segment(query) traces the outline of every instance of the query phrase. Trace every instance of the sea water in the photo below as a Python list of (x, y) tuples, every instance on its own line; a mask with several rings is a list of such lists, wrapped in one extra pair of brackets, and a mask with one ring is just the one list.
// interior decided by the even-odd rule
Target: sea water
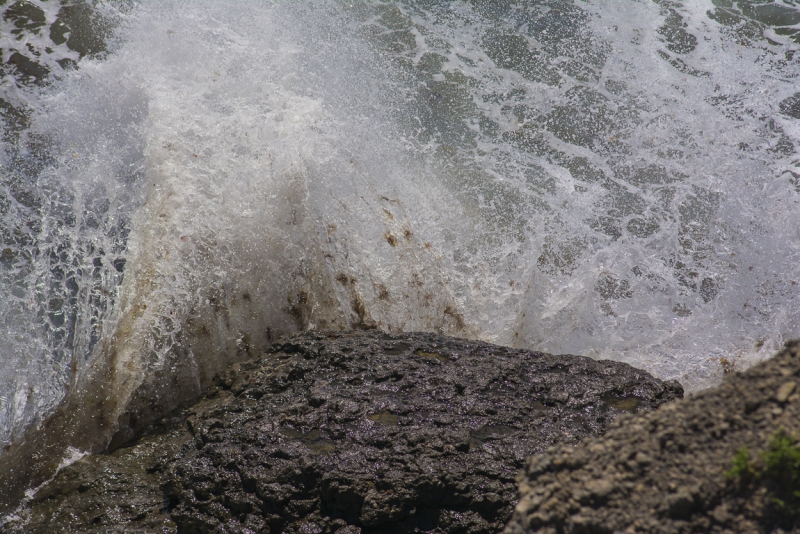
[(800, 1), (495, 1), (109, 1), (8, 0), (0, 4), (2, 142), (0, 162), (0, 442), (8, 446), (37, 430), (59, 406), (69, 406), (69, 423), (87, 434), (62, 446), (94, 451), (131, 435), (125, 432), (200, 393), (214, 373), (236, 360), (258, 355), (282, 333), (308, 329), (378, 328), (388, 332), (432, 331), (531, 349), (624, 361), (696, 391), (769, 356), (800, 329)]

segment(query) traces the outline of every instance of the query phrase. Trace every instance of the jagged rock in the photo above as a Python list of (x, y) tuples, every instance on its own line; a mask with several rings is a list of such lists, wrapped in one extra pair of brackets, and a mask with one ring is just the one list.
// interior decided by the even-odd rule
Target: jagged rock
[[(763, 455), (776, 435), (789, 435), (789, 443), (800, 437), (800, 395), (795, 390), (800, 371), (800, 342), (791, 342), (773, 358), (742, 373), (731, 375), (723, 384), (647, 414), (618, 418), (603, 437), (588, 440), (573, 448), (561, 444), (529, 460), (520, 478), (521, 499), (504, 534), (541, 533), (602, 533), (623, 532), (664, 533), (715, 532), (721, 533), (800, 532), (800, 492), (793, 496), (800, 473), (799, 456), (771, 460), (777, 464), (786, 463), (783, 472), (762, 474), (766, 468)], [(733, 459), (745, 446), (753, 472), (732, 473)], [(792, 448), (800, 455), (796, 443)]]
[[(613, 420), (626, 412), (646, 412), (683, 394), (677, 382), (663, 382), (629, 365), (574, 356), (556, 356), (428, 334), (391, 334), (369, 331), (296, 334), (274, 345), (271, 353), (256, 361), (237, 365), (217, 377), (214, 389), (193, 406), (162, 421), (136, 443), (107, 455), (90, 456), (62, 470), (6, 528), (35, 532), (132, 532), (136, 531), (317, 533), (466, 532), (498, 532), (509, 518), (517, 496), (514, 480), (526, 458), (558, 443), (574, 445), (586, 437), (601, 435)], [(592, 491), (602, 495), (606, 487), (597, 483)]]

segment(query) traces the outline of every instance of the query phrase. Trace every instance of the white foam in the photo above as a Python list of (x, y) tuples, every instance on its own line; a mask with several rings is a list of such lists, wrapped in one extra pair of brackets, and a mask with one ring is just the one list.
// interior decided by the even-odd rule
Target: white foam
[[(115, 227), (130, 226), (122, 284), (107, 256), (97, 274), (81, 281), (74, 361), (47, 361), (48, 343), (32, 348), (19, 342), (4, 377), (21, 385), (2, 392), (5, 429), (51, 409), (67, 389), (94, 381), (112, 391), (122, 411), (142, 395), (165, 408), (200, 391), (212, 374), (230, 361), (260, 352), (280, 333), (307, 328), (378, 327), (389, 331), (436, 330), (521, 347), (627, 361), (696, 390), (719, 381), (723, 356), (742, 368), (771, 354), (785, 339), (800, 334), (800, 268), (798, 191), (783, 174), (798, 167), (797, 153), (771, 153), (784, 136), (798, 146), (797, 120), (776, 115), (776, 104), (794, 92), (795, 65), (781, 63), (772, 45), (740, 46), (704, 15), (711, 5), (693, 4), (682, 13), (698, 43), (695, 51), (663, 57), (662, 14), (654, 3), (634, 3), (619, 11), (613, 2), (579, 5), (590, 13), (576, 39), (555, 42), (537, 29), (545, 16), (557, 22), (558, 10), (495, 15), (460, 3), (423, 9), (409, 5), (269, 4), (142, 2), (130, 16), (114, 54), (104, 60), (86, 60), (42, 100), (31, 131), (51, 134), (58, 156), (41, 184), (69, 190), (69, 205), (88, 222), (85, 207), (109, 200), (101, 226), (58, 227), (58, 216), (48, 219), (55, 249), (65, 234), (74, 250), (70, 261), (92, 263), (92, 247), (120, 246)], [(519, 37), (562, 81), (548, 84), (504, 65), (488, 40), (497, 29)], [(554, 123), (594, 109), (605, 127), (587, 137), (581, 127)], [(577, 58), (595, 74), (568, 74), (565, 65)], [(43, 259), (30, 283), (46, 279), (52, 266)], [(698, 72), (688, 74), (669, 62), (677, 58)], [(100, 314), (92, 290), (107, 295)], [(110, 370), (114, 382), (103, 383), (98, 369)], [(22, 319), (37, 312), (20, 304)], [(579, 56), (595, 49), (602, 58)], [(32, 374), (19, 380), (30, 361)]]

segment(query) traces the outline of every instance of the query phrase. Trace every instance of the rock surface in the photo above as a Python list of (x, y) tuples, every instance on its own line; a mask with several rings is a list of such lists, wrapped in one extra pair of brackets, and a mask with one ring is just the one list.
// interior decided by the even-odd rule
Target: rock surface
[(575, 447), (560, 445), (528, 461), (520, 480), (521, 499), (504, 534), (541, 533), (604, 533), (621, 532), (682, 533), (697, 532), (742, 533), (800, 531), (800, 491), (793, 497), (788, 492), (800, 490), (800, 450), (795, 443), (793, 452), (777, 462), (782, 471), (768, 476), (733, 476), (733, 459), (744, 446), (749, 465), (756, 473), (765, 469), (764, 453), (770, 449), (770, 441), (782, 431), (795, 439), (800, 436), (800, 342), (791, 342), (773, 358), (742, 373), (731, 375), (722, 385), (644, 415), (619, 418), (602, 438), (590, 439)]
[(285, 338), (260, 360), (235, 366), (217, 377), (214, 389), (192, 407), (164, 419), (134, 444), (107, 455), (89, 456), (67, 467), (3, 528), (7, 531), (46, 532), (192, 532), (382, 533), (423, 531), (485, 533), (501, 531), (518, 499), (514, 480), (526, 458), (556, 444), (573, 445), (590, 436), (600, 436), (620, 414), (648, 411), (683, 394), (679, 383), (661, 381), (628, 365), (573, 356), (556, 356), (427, 334), (392, 335), (372, 331), (337, 333), (304, 333)]

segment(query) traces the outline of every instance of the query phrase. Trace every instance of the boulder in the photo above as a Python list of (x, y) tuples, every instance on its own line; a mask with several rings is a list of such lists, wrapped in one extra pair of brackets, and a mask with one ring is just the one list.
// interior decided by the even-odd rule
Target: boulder
[(588, 437), (601, 436), (619, 415), (646, 412), (683, 395), (678, 382), (663, 382), (628, 365), (576, 356), (558, 356), (423, 333), (390, 334), (375, 331), (311, 332), (285, 337), (260, 359), (234, 366), (216, 377), (213, 388), (197, 404), (167, 416), (134, 443), (110, 454), (86, 457), (61, 470), (53, 482), (40, 490), (5, 528), (33, 532), (165, 532), (382, 533), (422, 531), (492, 533), (503, 529), (517, 500), (516, 477), (526, 458), (558, 444), (573, 446)]
[(563, 443), (528, 461), (520, 478), (521, 499), (504, 534), (541, 533), (606, 533), (621, 532), (666, 533), (700, 532), (737, 533), (800, 531), (800, 409), (800, 342), (791, 342), (773, 358), (742, 373), (730, 374), (722, 385), (646, 414), (618, 418), (604, 436), (587, 440), (574, 448)]

